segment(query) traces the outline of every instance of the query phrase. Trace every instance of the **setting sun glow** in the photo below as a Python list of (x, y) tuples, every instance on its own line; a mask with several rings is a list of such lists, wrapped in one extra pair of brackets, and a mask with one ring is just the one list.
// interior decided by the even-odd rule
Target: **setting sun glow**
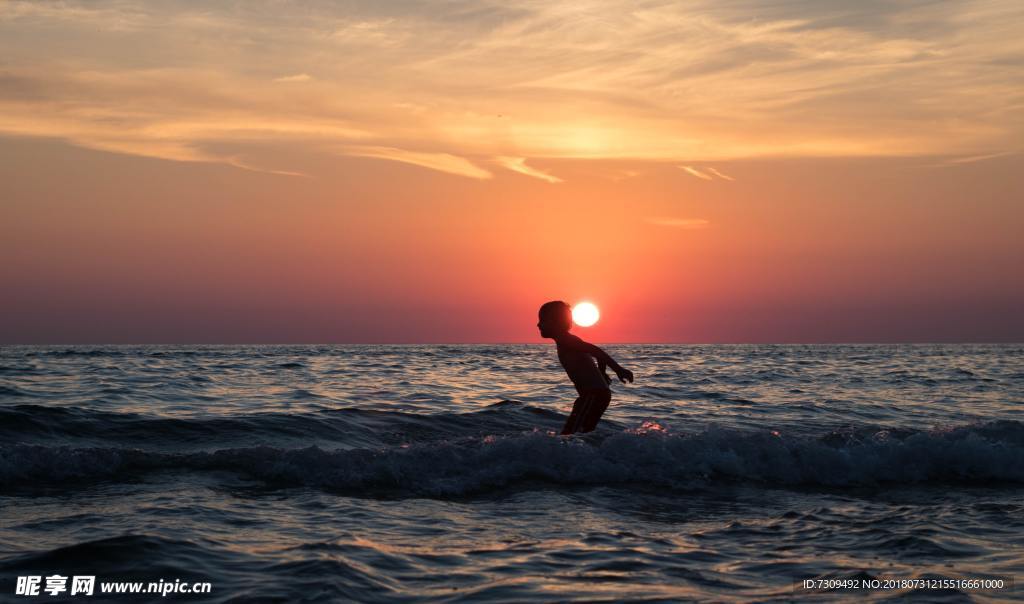
[[(550, 295), (577, 307), (569, 324), (601, 343), (1024, 342), (1024, 209), (1019, 192), (1024, 163), (1024, 110), (1020, 86), (1024, 54), (1024, 2), (1000, 0), (925, 2), (618, 0), (506, 2), (263, 1), (198, 3), (187, 0), (0, 0), (0, 345), (99, 343), (235, 344), (542, 343), (532, 319)], [(610, 321), (600, 321), (596, 300), (609, 311)]]
[(581, 302), (573, 307), (572, 312), (573, 322), (580, 326), (585, 327), (594, 325), (598, 320), (600, 316), (598, 308), (593, 304), (589, 302)]

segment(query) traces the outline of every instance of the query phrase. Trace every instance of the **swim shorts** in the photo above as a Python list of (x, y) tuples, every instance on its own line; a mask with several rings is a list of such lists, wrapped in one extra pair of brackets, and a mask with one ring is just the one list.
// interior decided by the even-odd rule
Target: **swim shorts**
[(568, 418), (561, 434), (571, 434), (577, 432), (588, 432), (593, 431), (602, 415), (610, 403), (611, 393), (608, 389), (593, 388), (583, 390), (580, 396), (575, 401), (571, 413)]

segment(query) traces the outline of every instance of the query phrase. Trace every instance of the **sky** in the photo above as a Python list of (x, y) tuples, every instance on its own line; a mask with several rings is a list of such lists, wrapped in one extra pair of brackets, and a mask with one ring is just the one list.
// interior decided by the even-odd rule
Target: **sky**
[(483, 0), (201, 3), (172, 1), (0, 2), (0, 343), (330, 343), (537, 342), (536, 309), (545, 300), (593, 301), (603, 312), (599, 324), (576, 332), (593, 342), (1024, 342), (1024, 4), (1017, 1), (786, 0), (499, 2)]

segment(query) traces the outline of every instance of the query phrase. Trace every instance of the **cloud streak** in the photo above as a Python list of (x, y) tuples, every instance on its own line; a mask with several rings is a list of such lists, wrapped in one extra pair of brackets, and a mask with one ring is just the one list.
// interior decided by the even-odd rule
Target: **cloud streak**
[(735, 181), (735, 178), (732, 177), (721, 172), (713, 167), (710, 167), (706, 169), (711, 173), (720, 178), (729, 181)]
[(707, 167), (702, 170), (691, 166), (680, 165), (678, 167), (694, 177), (704, 180), (712, 181), (716, 178), (728, 181), (735, 181), (735, 178), (723, 173), (712, 167)]
[(968, 156), (952, 158), (933, 165), (933, 167), (945, 167), (958, 165), (975, 163), (1012, 155), (1016, 155), (1019, 151), (1004, 151), (979, 155)]
[(526, 165), (525, 158), (501, 156), (495, 159), (498, 163), (507, 169), (551, 183), (558, 183), (563, 182), (561, 179), (541, 170)]
[(311, 76), (305, 73), (301, 73), (299, 74), (279, 77), (272, 80), (275, 82), (283, 83), (306, 82), (312, 80)]
[[(0, 51), (6, 59), (0, 77), (0, 134), (57, 137), (85, 147), (177, 160), (245, 162), (245, 146), (268, 141), (331, 153), (347, 149), (377, 149), (378, 155), (474, 179), (489, 173), (465, 157), (492, 157), (505, 168), (550, 182), (558, 179), (517, 158), (625, 159), (661, 162), (710, 162), (752, 157), (833, 156), (987, 156), (1012, 147), (1024, 136), (1024, 99), (1018, 81), (1024, 54), (1024, 4), (984, 0), (885, 5), (784, 0), (769, 4), (750, 2), (595, 0), (586, 4), (530, 1), (512, 5), (491, 1), (454, 0), (439, 7), (357, 1), (341, 7), (330, 4), (249, 3), (195, 7), (192, 3), (120, 0), (58, 3), (0, 2)], [(696, 178), (735, 180), (713, 168), (684, 167)], [(230, 156), (214, 150), (225, 144), (239, 150)]]
[(713, 180), (712, 176), (697, 169), (691, 166), (679, 166), (681, 169), (695, 177), (705, 180)]
[(490, 172), (481, 168), (464, 158), (444, 153), (419, 152), (387, 147), (353, 147), (343, 150), (343, 154), (390, 160), (414, 165), (439, 171), (477, 179), (487, 179), (493, 177)]

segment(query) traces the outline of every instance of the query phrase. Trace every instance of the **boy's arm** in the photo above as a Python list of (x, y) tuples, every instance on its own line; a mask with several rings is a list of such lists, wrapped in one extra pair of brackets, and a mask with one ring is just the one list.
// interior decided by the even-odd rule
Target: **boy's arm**
[(622, 383), (633, 382), (633, 376), (632, 372), (620, 366), (613, 358), (600, 348), (573, 335), (571, 338), (567, 338), (565, 343), (594, 357), (602, 370), (604, 365), (610, 366)]
[(611, 380), (608, 376), (606, 372), (606, 367), (607, 367), (606, 363), (601, 360), (597, 361), (599, 371), (607, 384), (611, 384)]

